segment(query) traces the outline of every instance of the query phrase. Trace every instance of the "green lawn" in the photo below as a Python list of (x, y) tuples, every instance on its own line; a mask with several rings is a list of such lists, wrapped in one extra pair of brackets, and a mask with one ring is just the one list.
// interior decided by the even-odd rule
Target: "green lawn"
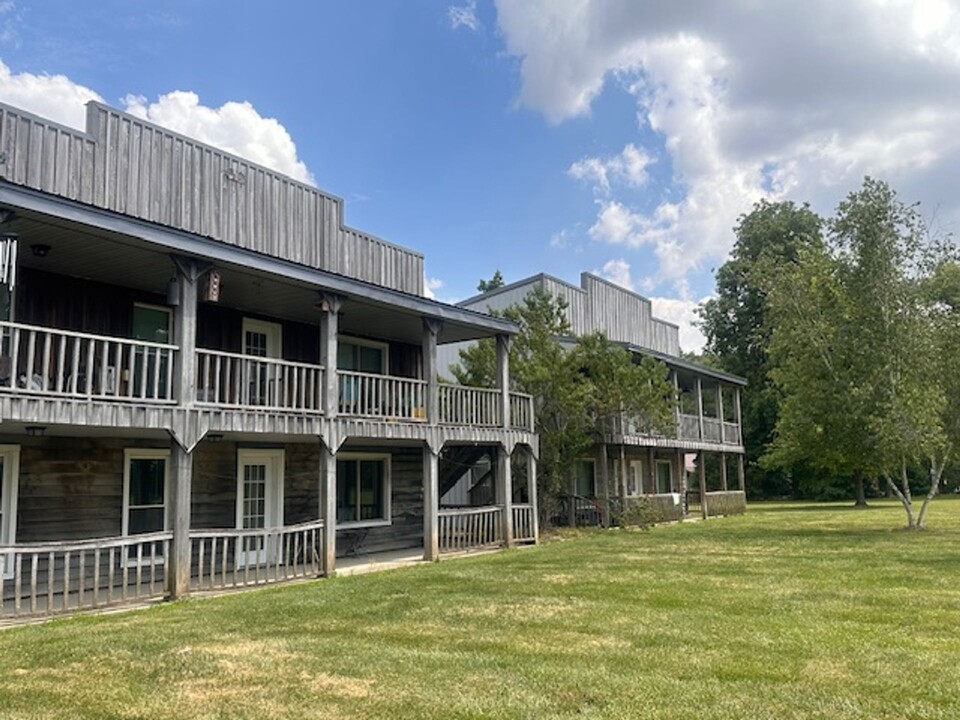
[(0, 718), (449, 718), (509, 717), (792, 718), (960, 718), (960, 501), (950, 498), (934, 503), (926, 533), (902, 532), (902, 513), (889, 502), (861, 512), (837, 505), (753, 505), (747, 516), (656, 528), (650, 532), (598, 531), (535, 548), (444, 562), (434, 565), (164, 605), (137, 612), (71, 619), (0, 631)]

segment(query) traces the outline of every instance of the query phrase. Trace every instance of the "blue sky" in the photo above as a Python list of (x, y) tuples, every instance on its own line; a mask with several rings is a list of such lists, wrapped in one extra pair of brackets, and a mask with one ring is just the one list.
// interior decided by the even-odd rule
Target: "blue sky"
[[(508, 282), (543, 270), (575, 282), (581, 270), (597, 271), (654, 299), (659, 315), (687, 324), (697, 303), (713, 290), (712, 270), (727, 256), (737, 216), (760, 198), (808, 200), (825, 213), (868, 172), (889, 179), (908, 200), (920, 199), (949, 230), (956, 221), (960, 147), (955, 129), (960, 118), (960, 26), (956, 4), (943, 0), (874, 4), (869, 0), (812, 2), (758, 15), (754, 2), (731, 2), (720, 12), (711, 1), (661, 8), (628, 0), (487, 0), (284, 3), (112, 0), (84, 3), (0, 1), (0, 100), (75, 124), (88, 94), (312, 181), (347, 201), (346, 222), (425, 253), (428, 279), (438, 299), (459, 300), (473, 293), (477, 280), (501, 268)], [(695, 350), (700, 339), (684, 325), (682, 344)]]

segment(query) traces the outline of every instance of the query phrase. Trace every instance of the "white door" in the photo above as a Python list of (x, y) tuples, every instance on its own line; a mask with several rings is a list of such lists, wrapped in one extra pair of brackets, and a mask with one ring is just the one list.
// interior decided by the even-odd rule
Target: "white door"
[(627, 491), (627, 496), (636, 496), (644, 494), (643, 469), (643, 460), (634, 459), (630, 461), (628, 478)]
[[(237, 528), (243, 530), (261, 530), (278, 528), (282, 523), (284, 451), (280, 449), (240, 449), (238, 453), (238, 487)], [(275, 563), (278, 544), (274, 535), (267, 533), (257, 533), (243, 536), (237, 552), (237, 562), (240, 567), (250, 564)]]
[(279, 367), (275, 364), (267, 363), (255, 358), (268, 358), (279, 359), (282, 354), (282, 327), (278, 324), (244, 317), (242, 325), (243, 341), (242, 351), (244, 355), (251, 359), (244, 361), (245, 387), (246, 393), (245, 404), (260, 406), (277, 404), (282, 394), (282, 379)]
[[(0, 545), (12, 545), (15, 541), (15, 532), (17, 509), (17, 497), (19, 481), (19, 455), (20, 449), (18, 445), (0, 445)], [(14, 558), (12, 554), (8, 556), (0, 556), (0, 574), (4, 577), (11, 577), (14, 572)]]

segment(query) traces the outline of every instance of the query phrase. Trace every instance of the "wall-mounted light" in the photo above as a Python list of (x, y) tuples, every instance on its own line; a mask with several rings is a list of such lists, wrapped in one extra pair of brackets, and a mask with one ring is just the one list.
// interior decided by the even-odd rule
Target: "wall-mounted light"
[(28, 436), (33, 437), (39, 437), (43, 436), (46, 430), (46, 426), (32, 425), (30, 426), (25, 426), (25, 431)]
[(47, 257), (51, 249), (51, 246), (46, 244), (33, 244), (30, 246), (32, 254), (36, 257), (41, 258)]
[(176, 307), (180, 304), (179, 281), (177, 276), (172, 276), (168, 282), (166, 294), (167, 294), (167, 305)]

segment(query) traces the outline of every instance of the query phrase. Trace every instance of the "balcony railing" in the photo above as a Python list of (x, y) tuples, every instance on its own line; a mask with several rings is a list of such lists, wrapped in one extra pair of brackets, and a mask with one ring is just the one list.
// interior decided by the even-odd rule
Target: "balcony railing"
[(90, 334), (0, 321), (0, 393), (166, 404), (174, 403), (172, 388), (176, 346), (125, 338)]
[(534, 418), (533, 397), (527, 394), (510, 392), (510, 424), (512, 428), (530, 431), (534, 431)]
[(699, 421), (699, 417), (695, 415), (679, 414), (679, 438), (683, 440), (700, 440)]
[(741, 445), (741, 432), (739, 423), (723, 422), (723, 442), (727, 444), (737, 445)]
[(503, 506), (486, 506), (482, 507), (446, 508), (438, 511), (438, 526), (439, 548), (441, 552), (455, 552), (501, 544), (503, 540)]
[(127, 602), (163, 597), (166, 591), (168, 567), (164, 560), (168, 557), (172, 535), (169, 531), (156, 533), (69, 542), (35, 543), (0, 546), (0, 575), (2, 579), (2, 617), (22, 617), (34, 615), (48, 615), (79, 610), (107, 607)]
[(529, 504), (513, 504), (513, 520), (514, 540), (520, 542), (534, 542), (536, 539), (536, 526), (534, 516), (533, 506)]
[(344, 415), (393, 420), (426, 421), (425, 399), (427, 383), (423, 380), (349, 371), (337, 371), (339, 394), (339, 412)]
[(502, 395), (501, 390), (470, 387), (457, 385), (441, 384), (439, 390), (440, 423), (449, 424), (497, 427), (502, 424)]
[(313, 413), (322, 412), (323, 366), (205, 349), (199, 349), (197, 353), (198, 403), (255, 410), (274, 410)]
[(319, 520), (290, 526), (260, 529), (233, 529), (191, 530), (191, 588), (197, 590), (216, 590), (276, 583), (294, 579), (315, 577), (320, 574), (320, 561), (323, 539), (323, 521)]

